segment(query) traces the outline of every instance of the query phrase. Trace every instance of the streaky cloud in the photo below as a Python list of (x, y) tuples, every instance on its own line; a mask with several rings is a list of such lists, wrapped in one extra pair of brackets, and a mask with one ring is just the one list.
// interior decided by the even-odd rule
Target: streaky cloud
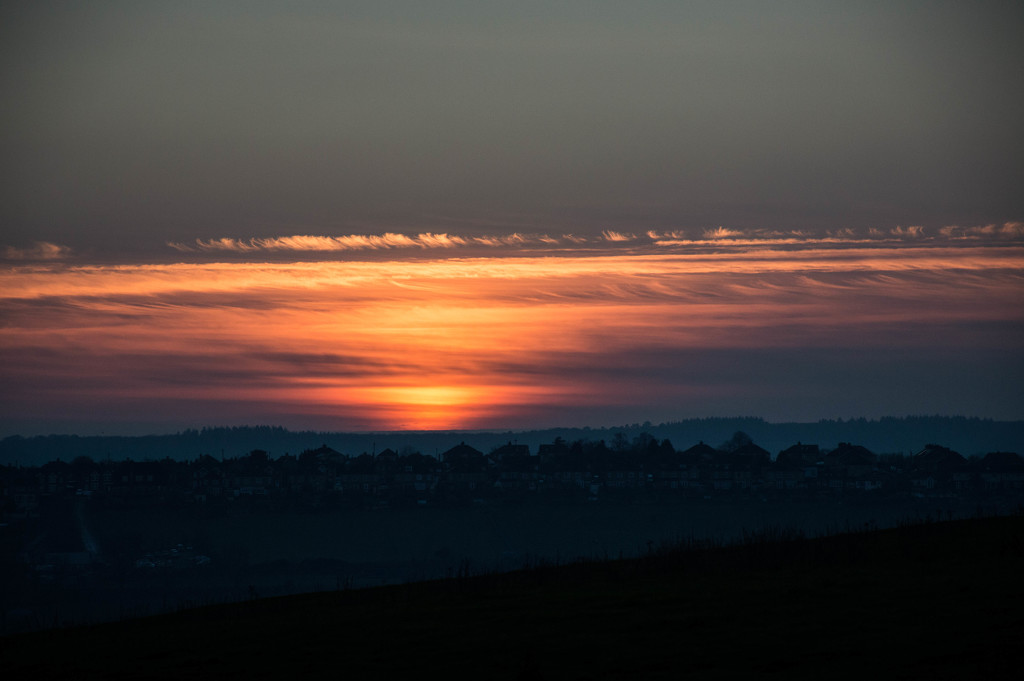
[(723, 239), (744, 236), (742, 232), (720, 226), (714, 229), (705, 230), (704, 235), (706, 239)]
[[(426, 232), (410, 235), (388, 232), (382, 234), (316, 235), (298, 235), (243, 239), (230, 237), (198, 239), (191, 243), (167, 242), (168, 246), (182, 253), (220, 252), (246, 254), (262, 252), (297, 253), (334, 253), (399, 249), (451, 249), (481, 247), (490, 249), (521, 248), (571, 252), (574, 247), (585, 245), (589, 248), (620, 248), (709, 246), (735, 248), (777, 246), (796, 247), (835, 246), (893, 242), (920, 244), (962, 239), (1012, 241), (1024, 240), (1024, 222), (1015, 221), (973, 227), (945, 226), (930, 233), (921, 225), (898, 226), (887, 229), (872, 227), (862, 231), (845, 228), (825, 230), (817, 234), (805, 230), (761, 229), (741, 230), (720, 226), (703, 230), (700, 238), (689, 238), (685, 230), (648, 230), (641, 234), (605, 229), (596, 239), (567, 233), (561, 235), (512, 233), (488, 235), (472, 235)], [(8, 248), (8, 259), (54, 259), (67, 256), (69, 249), (52, 244), (40, 244), (34, 249), (18, 250)]]
[[(649, 233), (622, 244), (595, 239), (582, 246), (565, 240), (504, 258), (502, 251), (447, 251), (541, 242), (538, 236), (479, 237), (450, 235), (345, 240), (340, 237), (202, 241), (241, 255), (239, 260), (134, 264), (19, 263), (0, 267), (0, 355), (0, 383), (9, 387), (0, 409), (22, 419), (57, 410), (89, 415), (104, 410), (133, 415), (167, 409), (194, 417), (287, 411), (367, 429), (467, 427), (502, 427), (510, 414), (539, 418), (553, 410), (630, 403), (645, 411), (681, 404), (698, 409), (710, 394), (764, 406), (778, 388), (781, 367), (792, 367), (784, 384), (811, 414), (840, 381), (845, 390), (873, 396), (883, 384), (922, 409), (955, 400), (969, 383), (995, 414), (1015, 408), (1007, 400), (1020, 375), (1024, 244), (1006, 242), (1013, 227), (1000, 226), (965, 240), (938, 232), (921, 236), (796, 237), (785, 231), (738, 232), (742, 237), (679, 242), (678, 250), (662, 249)], [(424, 258), (393, 251), (385, 258), (266, 259), (270, 245), (292, 254), (306, 248), (401, 248), (437, 248)], [(860, 376), (845, 369), (846, 352), (892, 357), (886, 371), (917, 361), (917, 369), (895, 376)], [(933, 376), (949, 374), (949, 381), (936, 387)], [(710, 372), (705, 358), (721, 358)]]
[(2, 251), (3, 258), (9, 260), (59, 260), (67, 258), (71, 256), (72, 250), (66, 246), (49, 242), (40, 241), (27, 248), (20, 248), (9, 246), (4, 247)]
[(897, 226), (891, 230), (891, 234), (898, 237), (913, 238), (919, 238), (925, 235), (924, 228), (921, 226), (911, 226), (905, 227)]
[(975, 239), (986, 237), (1009, 239), (1019, 239), (1024, 238), (1024, 222), (1013, 221), (1000, 224), (988, 224), (983, 226), (963, 227), (952, 225), (940, 228), (939, 233), (945, 237), (953, 239)]

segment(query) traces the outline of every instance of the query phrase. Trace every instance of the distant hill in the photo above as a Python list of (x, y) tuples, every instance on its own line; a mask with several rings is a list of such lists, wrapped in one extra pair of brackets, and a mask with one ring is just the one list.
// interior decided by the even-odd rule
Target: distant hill
[(529, 431), (458, 431), (369, 433), (293, 432), (280, 427), (250, 426), (188, 430), (175, 434), (125, 437), (61, 435), (26, 437), (13, 436), (0, 440), (0, 464), (39, 465), (59, 458), (67, 462), (81, 455), (98, 460), (193, 459), (203, 454), (237, 458), (257, 448), (269, 452), (272, 458), (326, 445), (349, 456), (391, 448), (397, 452), (406, 447), (434, 456), (463, 441), (484, 452), (511, 441), (529, 446), (534, 454), (538, 446), (560, 437), (570, 442), (579, 439), (612, 441), (618, 433), (629, 439), (645, 432), (660, 440), (669, 439), (680, 450), (702, 441), (717, 447), (739, 430), (773, 454), (797, 442), (814, 443), (830, 449), (840, 442), (860, 444), (877, 453), (918, 452), (926, 443), (938, 443), (968, 456), (995, 451), (1024, 452), (1024, 421), (998, 421), (963, 417), (921, 416), (877, 419), (824, 420), (813, 423), (772, 423), (756, 417), (691, 419), (659, 424), (644, 423), (602, 428), (559, 428)]
[(810, 540), (765, 533), (728, 548), (674, 547), (634, 560), (581, 563), (380, 588), (303, 595), (208, 607), (140, 620), (0, 638), (0, 666), (9, 678), (316, 678), (573, 679), (746, 678), (764, 676), (790, 679), (939, 678), (1017, 679), (1024, 659), (1024, 622), (1018, 605), (1024, 601), (1024, 516), (926, 524)]

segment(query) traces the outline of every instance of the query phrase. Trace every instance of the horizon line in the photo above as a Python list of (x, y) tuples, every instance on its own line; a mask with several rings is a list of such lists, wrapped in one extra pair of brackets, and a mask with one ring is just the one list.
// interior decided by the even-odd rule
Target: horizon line
[(998, 419), (994, 417), (940, 414), (906, 414), (900, 415), (819, 418), (815, 420), (774, 420), (758, 416), (716, 416), (692, 417), (654, 423), (649, 421), (612, 425), (568, 425), (526, 428), (512, 428), (500, 427), (492, 428), (417, 430), (413, 429), (379, 430), (328, 430), (296, 429), (281, 425), (255, 424), (204, 426), (191, 426), (172, 431), (137, 434), (113, 433), (84, 434), (73, 432), (51, 432), (44, 434), (24, 435), (16, 433), (0, 436), (0, 442), (15, 438), (26, 439), (56, 437), (98, 438), (126, 438), (171, 437), (183, 435), (191, 431), (198, 432), (221, 430), (280, 430), (294, 435), (317, 434), (369, 436), (374, 435), (427, 435), (527, 433), (561, 430), (631, 430), (663, 427), (690, 422), (713, 421), (749, 421), (760, 422), (770, 425), (809, 425), (827, 423), (845, 423), (856, 422), (875, 423), (887, 420), (900, 420), (931, 419), (977, 421), (996, 423), (1024, 423), (1024, 419)]

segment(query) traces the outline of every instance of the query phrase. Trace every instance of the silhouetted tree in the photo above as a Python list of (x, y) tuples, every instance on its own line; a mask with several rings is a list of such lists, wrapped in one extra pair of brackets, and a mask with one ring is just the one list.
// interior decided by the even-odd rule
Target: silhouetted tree
[(752, 438), (743, 431), (736, 431), (731, 438), (719, 446), (720, 451), (733, 452), (745, 446), (753, 443)]

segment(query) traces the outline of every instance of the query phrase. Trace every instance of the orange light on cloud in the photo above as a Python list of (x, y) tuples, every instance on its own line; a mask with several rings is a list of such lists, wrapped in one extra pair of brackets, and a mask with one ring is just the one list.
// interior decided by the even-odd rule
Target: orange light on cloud
[(416, 430), (492, 427), (539, 422), (558, 410), (591, 406), (628, 407), (667, 403), (682, 394), (728, 392), (728, 386), (708, 386), (698, 377), (700, 352), (913, 346), (941, 328), (952, 344), (965, 334), (978, 343), (980, 324), (1020, 324), (1024, 315), (1024, 249), (1014, 246), (830, 248), (817, 244), (799, 251), (760, 247), (739, 253), (664, 252), (373, 261), (260, 262), (74, 266), (67, 264), (14, 265), (0, 271), (0, 349), (6, 358), (0, 379), (11, 387), (3, 408), (24, 417), (58, 408), (136, 418), (141, 410), (171, 410), (193, 419), (267, 420), (279, 415), (305, 415), (323, 427)]

